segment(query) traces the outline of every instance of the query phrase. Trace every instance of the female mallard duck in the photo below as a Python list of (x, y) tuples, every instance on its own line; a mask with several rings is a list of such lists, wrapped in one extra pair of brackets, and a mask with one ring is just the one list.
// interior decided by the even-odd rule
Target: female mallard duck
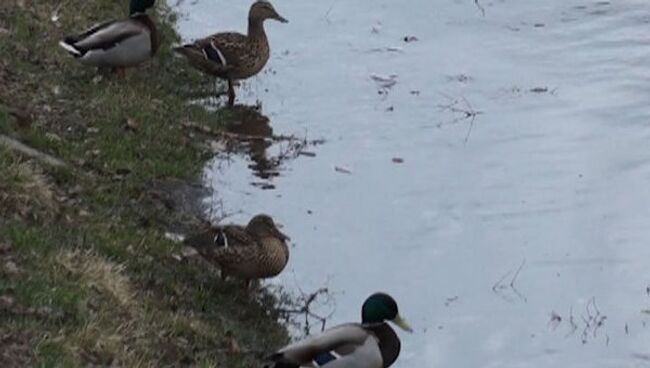
[(362, 305), (362, 323), (349, 323), (336, 326), (327, 330), (322, 333), (284, 347), (272, 355), (268, 359), (274, 362), (269, 368), (289, 368), (312, 367), (343, 368), (385, 368), (393, 364), (399, 355), (401, 344), (399, 339), (394, 331), (385, 321), (389, 321), (408, 332), (412, 332), (411, 326), (399, 315), (397, 304), (392, 297), (384, 293), (375, 293), (368, 297)]
[(271, 3), (265, 0), (257, 0), (250, 8), (248, 19), (248, 35), (232, 32), (217, 33), (189, 44), (174, 48), (174, 50), (187, 58), (191, 65), (204, 73), (228, 80), (228, 106), (232, 107), (235, 99), (235, 93), (233, 83), (237, 80), (246, 79), (256, 74), (264, 67), (270, 56), (270, 50), (263, 24), (266, 19), (273, 19), (285, 23), (289, 22), (277, 13)]
[(66, 37), (58, 44), (83, 64), (98, 67), (111, 67), (123, 76), (124, 68), (135, 66), (153, 57), (160, 45), (158, 33), (154, 23), (144, 12), (154, 5), (155, 0), (130, 0), (130, 17), (122, 20), (112, 20), (98, 24), (79, 34)]
[(220, 267), (222, 276), (232, 275), (246, 280), (248, 285), (250, 280), (272, 277), (280, 273), (288, 263), (289, 251), (286, 241), (290, 238), (278, 230), (270, 215), (259, 214), (253, 217), (245, 227), (237, 225), (215, 226), (204, 232), (186, 239), (185, 244), (194, 248), (207, 260), (215, 263)]

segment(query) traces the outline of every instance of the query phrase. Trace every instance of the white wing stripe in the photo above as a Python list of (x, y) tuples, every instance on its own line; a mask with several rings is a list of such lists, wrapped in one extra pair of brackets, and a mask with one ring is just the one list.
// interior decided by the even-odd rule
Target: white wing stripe
[(215, 41), (211, 41), (210, 44), (212, 48), (216, 51), (218, 56), (220, 60), (222, 65), (226, 67), (227, 63), (226, 59), (223, 54), (219, 49), (214, 42)]

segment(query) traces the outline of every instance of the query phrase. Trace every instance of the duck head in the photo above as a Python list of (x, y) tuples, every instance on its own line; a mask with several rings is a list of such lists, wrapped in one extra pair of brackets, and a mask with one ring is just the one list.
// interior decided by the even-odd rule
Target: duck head
[(408, 332), (414, 332), (406, 320), (399, 315), (397, 303), (391, 296), (385, 293), (378, 292), (373, 294), (366, 299), (362, 307), (362, 323), (367, 324), (371, 324), (382, 323), (386, 321), (391, 322), (402, 329)]
[(246, 226), (246, 230), (251, 233), (259, 237), (276, 237), (284, 241), (291, 239), (279, 230), (278, 227), (270, 216), (264, 214), (260, 214), (253, 217)]
[(155, 3), (155, 0), (130, 0), (129, 10), (129, 14), (131, 15), (139, 13), (144, 13), (148, 9), (153, 7)]
[(249, 13), (249, 20), (253, 22), (263, 22), (267, 19), (271, 19), (276, 20), (283, 23), (288, 23), (288, 20), (283, 17), (279, 15), (270, 2), (266, 0), (259, 0), (252, 4)]

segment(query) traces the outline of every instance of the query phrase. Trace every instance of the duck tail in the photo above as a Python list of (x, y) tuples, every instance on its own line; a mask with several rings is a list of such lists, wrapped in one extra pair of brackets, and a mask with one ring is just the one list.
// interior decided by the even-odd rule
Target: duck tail
[(216, 232), (209, 230), (186, 238), (183, 242), (184, 245), (189, 246), (193, 248), (201, 255), (206, 258), (211, 258), (216, 248), (220, 248), (222, 246), (227, 246), (227, 241), (222, 231)]
[(191, 48), (191, 44), (185, 44), (183, 45), (177, 46), (172, 48), (173, 51), (179, 54), (183, 55), (187, 55), (189, 51), (192, 47)]
[(264, 368), (300, 368), (300, 366), (292, 363), (276, 362), (274, 363), (271, 364), (273, 365), (265, 365)]
[(59, 40), (59, 45), (65, 50), (72, 55), (76, 57), (79, 57), (83, 55), (83, 53), (73, 45), (77, 41), (72, 37), (66, 37), (66, 38), (60, 41)]
[(300, 365), (293, 363), (286, 362), (285, 358), (283, 353), (275, 353), (265, 358), (266, 361), (272, 361), (274, 362), (264, 366), (264, 368), (300, 368)]
[(181, 55), (191, 60), (202, 60), (207, 59), (205, 52), (199, 47), (196, 44), (190, 43), (179, 46), (173, 48), (173, 51), (180, 55)]

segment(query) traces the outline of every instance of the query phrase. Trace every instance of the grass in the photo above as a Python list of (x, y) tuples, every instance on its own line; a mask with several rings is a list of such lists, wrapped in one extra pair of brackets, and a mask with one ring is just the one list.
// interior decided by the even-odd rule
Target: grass
[(0, 147), (0, 280), (0, 366), (69, 366), (112, 365), (133, 367), (195, 365), (199, 366), (242, 367), (260, 366), (260, 357), (288, 339), (284, 327), (278, 324), (274, 311), (243, 291), (240, 285), (221, 282), (213, 270), (197, 260), (174, 257), (180, 246), (162, 236), (171, 224), (191, 227), (197, 219), (168, 206), (154, 184), (174, 178), (186, 183), (197, 176), (208, 155), (200, 138), (189, 133), (180, 123), (191, 120), (218, 129), (228, 123), (229, 113), (209, 111), (200, 106), (186, 103), (189, 99), (210, 94), (214, 86), (171, 53), (170, 45), (179, 39), (173, 28), (174, 14), (159, 3), (155, 14), (164, 42), (155, 59), (138, 68), (129, 70), (126, 78), (96, 72), (75, 62), (56, 44), (61, 37), (104, 19), (125, 15), (127, 3), (108, 0), (6, 0), (0, 4), (0, 132), (68, 163), (65, 168), (52, 168)]

